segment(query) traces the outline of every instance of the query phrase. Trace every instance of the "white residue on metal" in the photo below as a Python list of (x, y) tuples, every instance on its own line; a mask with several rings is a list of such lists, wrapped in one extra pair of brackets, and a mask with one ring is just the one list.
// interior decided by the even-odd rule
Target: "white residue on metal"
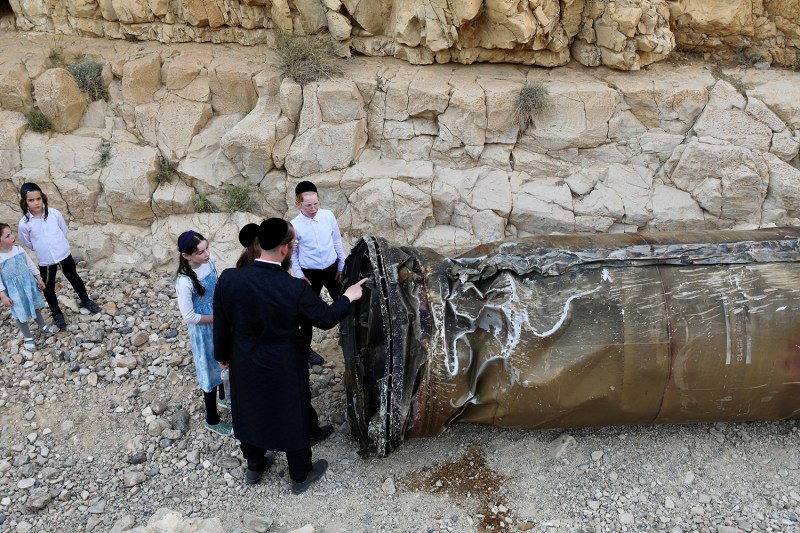
[(573, 295), (568, 298), (565, 303), (560, 317), (553, 327), (543, 333), (536, 332), (531, 326), (531, 331), (537, 338), (545, 338), (550, 336), (559, 330), (563, 325), (569, 315), (572, 301), (578, 298), (589, 295), (601, 289), (600, 285), (594, 289)]
[(451, 346), (450, 354), (445, 356), (445, 366), (450, 377), (454, 377), (458, 374), (459, 368), (459, 361), (457, 345), (459, 341), (463, 342), (467, 345), (467, 349), (470, 350), (470, 356), (471, 354), (471, 349), (468, 342), (464, 337), (468, 331), (462, 331), (455, 334)]
[(458, 374), (460, 367), (458, 343), (463, 342), (466, 348), (468, 354), (467, 369), (471, 364), (472, 356), (472, 352), (470, 344), (466, 338), (467, 334), (475, 331), (475, 322), (474, 318), (465, 313), (462, 313), (457, 310), (455, 304), (449, 300), (447, 304), (455, 317), (460, 318), (468, 324), (468, 328), (454, 333), (449, 348), (449, 353), (445, 353), (444, 365), (450, 377), (453, 378)]
[(608, 269), (604, 268), (602, 271), (602, 275), (601, 276), (602, 280), (607, 282), (611, 282), (613, 281)]
[(728, 300), (726, 294), (722, 292), (720, 293), (724, 311), (726, 328), (726, 355), (725, 364), (730, 365), (732, 360), (731, 347), (731, 329), (729, 309)]

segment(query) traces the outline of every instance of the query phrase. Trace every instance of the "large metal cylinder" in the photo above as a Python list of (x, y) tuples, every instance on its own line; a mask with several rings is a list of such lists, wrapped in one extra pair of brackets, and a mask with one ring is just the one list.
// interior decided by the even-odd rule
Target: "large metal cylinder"
[(800, 229), (774, 228), (765, 230), (688, 233), (562, 235), (534, 237), (480, 246), (455, 258), (445, 258), (430, 250), (393, 246), (382, 238), (366, 237), (358, 242), (347, 262), (345, 280), (371, 276), (363, 299), (356, 303), (356, 312), (341, 325), (350, 427), (364, 454), (386, 455), (406, 438), (438, 435), (454, 420), (534, 428), (566, 428), (586, 426), (784, 419), (800, 415)]

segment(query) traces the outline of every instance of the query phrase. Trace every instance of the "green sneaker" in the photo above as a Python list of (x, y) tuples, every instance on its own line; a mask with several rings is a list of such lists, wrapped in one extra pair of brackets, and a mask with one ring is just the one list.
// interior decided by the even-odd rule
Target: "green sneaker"
[(228, 436), (233, 434), (233, 430), (232, 425), (224, 421), (220, 421), (218, 424), (212, 425), (207, 422), (204, 423), (205, 428), (213, 432), (223, 436)]
[(226, 410), (230, 410), (230, 399), (226, 397), (226, 398), (222, 399), (218, 399), (217, 402), (218, 407)]

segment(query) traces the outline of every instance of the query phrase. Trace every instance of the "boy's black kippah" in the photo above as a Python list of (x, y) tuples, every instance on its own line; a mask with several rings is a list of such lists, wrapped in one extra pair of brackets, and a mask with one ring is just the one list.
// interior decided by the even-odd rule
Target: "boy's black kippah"
[(271, 250), (277, 247), (285, 238), (289, 229), (289, 225), (285, 220), (278, 218), (271, 218), (263, 221), (259, 227), (258, 234), (259, 243), (262, 250)]
[(317, 193), (317, 188), (312, 182), (308, 181), (302, 181), (296, 185), (295, 190), (295, 196), (307, 192), (312, 192)]

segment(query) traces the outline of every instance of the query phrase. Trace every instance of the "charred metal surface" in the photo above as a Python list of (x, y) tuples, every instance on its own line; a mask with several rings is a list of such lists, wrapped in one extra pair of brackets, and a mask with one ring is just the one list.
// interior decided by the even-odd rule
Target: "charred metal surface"
[(357, 243), (344, 271), (347, 281), (371, 276), (356, 312), (342, 326), (349, 422), (363, 454), (386, 455), (406, 438), (440, 434), (453, 420), (535, 428), (715, 421), (774, 420), (800, 415), (800, 229), (775, 228), (766, 230), (687, 233), (543, 236), (481, 246), (455, 258), (444, 258), (430, 250), (393, 246), (383, 239), (366, 236)]

